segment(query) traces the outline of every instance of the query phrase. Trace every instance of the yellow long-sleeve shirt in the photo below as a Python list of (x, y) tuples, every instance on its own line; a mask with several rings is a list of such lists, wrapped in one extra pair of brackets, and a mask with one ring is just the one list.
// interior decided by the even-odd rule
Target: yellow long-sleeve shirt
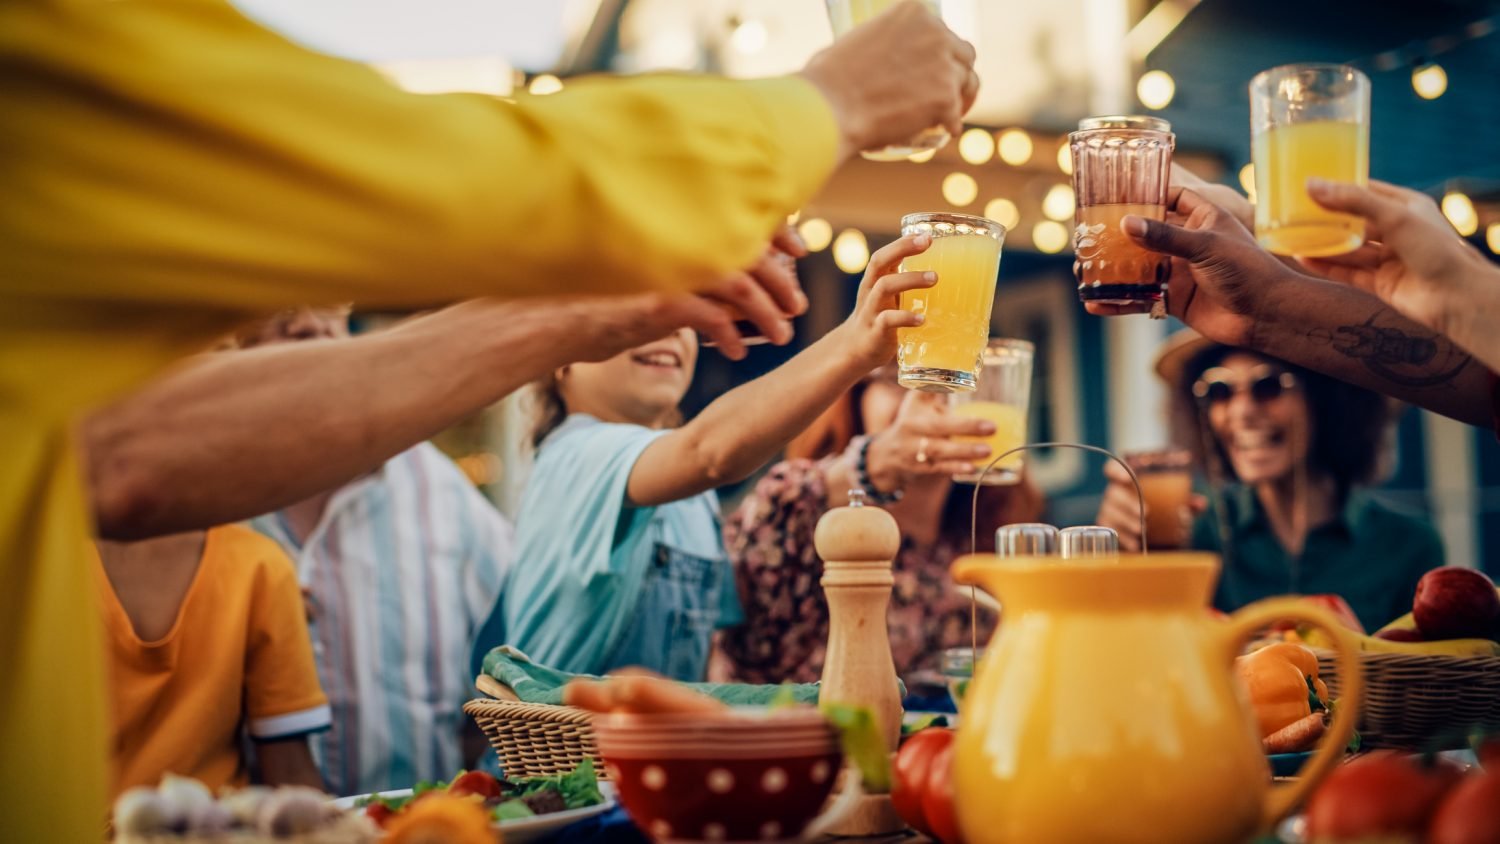
[(351, 300), (372, 305), (421, 305), (470, 296), (692, 288), (748, 262), (781, 218), (811, 197), (834, 164), (837, 128), (817, 91), (797, 78), (741, 83), (687, 76), (577, 82), (561, 95), (509, 103), (474, 95), (426, 97), (401, 93), (361, 66), (306, 51), (257, 26), (218, 0), (15, 0), (0, 4), (0, 841), (97, 841), (105, 823), (105, 725), (99, 621), (83, 548), (88, 529), (82, 483), (69, 427), (77, 416), (242, 320), (294, 304)]

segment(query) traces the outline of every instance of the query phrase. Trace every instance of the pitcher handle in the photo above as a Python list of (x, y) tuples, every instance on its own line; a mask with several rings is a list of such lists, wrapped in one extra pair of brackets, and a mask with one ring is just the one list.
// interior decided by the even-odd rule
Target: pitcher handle
[(1225, 634), (1226, 648), (1231, 659), (1239, 653), (1244, 643), (1254, 632), (1275, 622), (1289, 619), (1307, 623), (1328, 633), (1334, 642), (1341, 685), (1341, 698), (1330, 725), (1314, 755), (1306, 761), (1293, 782), (1275, 784), (1267, 794), (1262, 813), (1262, 829), (1269, 829), (1290, 813), (1337, 764), (1353, 734), (1363, 697), (1363, 678), (1357, 645), (1351, 634), (1327, 611), (1292, 598), (1279, 598), (1259, 601), (1240, 609), (1230, 616)]

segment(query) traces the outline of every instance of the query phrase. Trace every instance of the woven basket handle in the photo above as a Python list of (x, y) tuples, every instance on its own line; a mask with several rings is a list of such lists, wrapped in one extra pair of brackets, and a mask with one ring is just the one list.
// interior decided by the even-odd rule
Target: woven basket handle
[(1231, 615), (1225, 632), (1227, 652), (1231, 660), (1239, 653), (1245, 641), (1256, 631), (1278, 621), (1291, 620), (1307, 623), (1329, 634), (1334, 643), (1341, 686), (1341, 700), (1335, 709), (1333, 719), (1316, 752), (1303, 766), (1294, 782), (1276, 784), (1267, 792), (1262, 815), (1262, 828), (1268, 830), (1297, 807), (1311, 791), (1340, 761), (1353, 734), (1363, 697), (1363, 678), (1358, 646), (1345, 628), (1327, 611), (1293, 598), (1275, 598), (1260, 601), (1240, 609)]

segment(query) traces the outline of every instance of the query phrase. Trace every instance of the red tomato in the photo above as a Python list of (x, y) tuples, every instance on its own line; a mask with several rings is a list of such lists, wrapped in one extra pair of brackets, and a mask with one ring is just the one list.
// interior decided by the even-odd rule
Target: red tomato
[(1427, 768), (1418, 760), (1389, 752), (1376, 752), (1358, 758), (1334, 770), (1314, 793), (1306, 808), (1308, 840), (1354, 840), (1402, 835), (1420, 837), (1443, 797), (1462, 776), (1462, 771), (1454, 765), (1439, 762)]
[(1479, 745), (1475, 751), (1481, 766), (1487, 771), (1494, 774), (1500, 774), (1500, 734), (1487, 736)]
[(952, 772), (954, 748), (951, 740), (932, 760), (925, 791), (922, 797), (923, 812), (935, 838), (944, 844), (962, 844), (963, 840), (958, 826), (953, 804)]
[(389, 807), (385, 804), (377, 801), (367, 805), (365, 811), (366, 816), (380, 829), (385, 829), (390, 820), (396, 813)]
[(953, 732), (948, 729), (935, 727), (922, 730), (907, 738), (900, 747), (893, 766), (894, 782), (892, 793), (893, 805), (899, 816), (913, 828), (929, 836), (935, 835), (923, 810), (923, 796), (927, 790), (934, 758), (952, 744)]
[(502, 796), (502, 789), (497, 779), (489, 774), (481, 771), (470, 771), (462, 774), (453, 781), (447, 789), (448, 793), (457, 796), (477, 795), (486, 800), (499, 800)]
[(1484, 773), (1465, 777), (1442, 801), (1433, 817), (1424, 840), (1429, 844), (1493, 844), (1500, 841), (1500, 773)]

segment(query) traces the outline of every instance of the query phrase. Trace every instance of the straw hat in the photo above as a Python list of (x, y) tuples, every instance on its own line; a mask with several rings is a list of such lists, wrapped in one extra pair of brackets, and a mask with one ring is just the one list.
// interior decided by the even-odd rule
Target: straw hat
[(1221, 345), (1204, 337), (1191, 328), (1185, 328), (1174, 333), (1167, 338), (1157, 352), (1153, 366), (1156, 373), (1169, 387), (1178, 388), (1182, 386), (1185, 370), (1189, 362), (1208, 349)]

